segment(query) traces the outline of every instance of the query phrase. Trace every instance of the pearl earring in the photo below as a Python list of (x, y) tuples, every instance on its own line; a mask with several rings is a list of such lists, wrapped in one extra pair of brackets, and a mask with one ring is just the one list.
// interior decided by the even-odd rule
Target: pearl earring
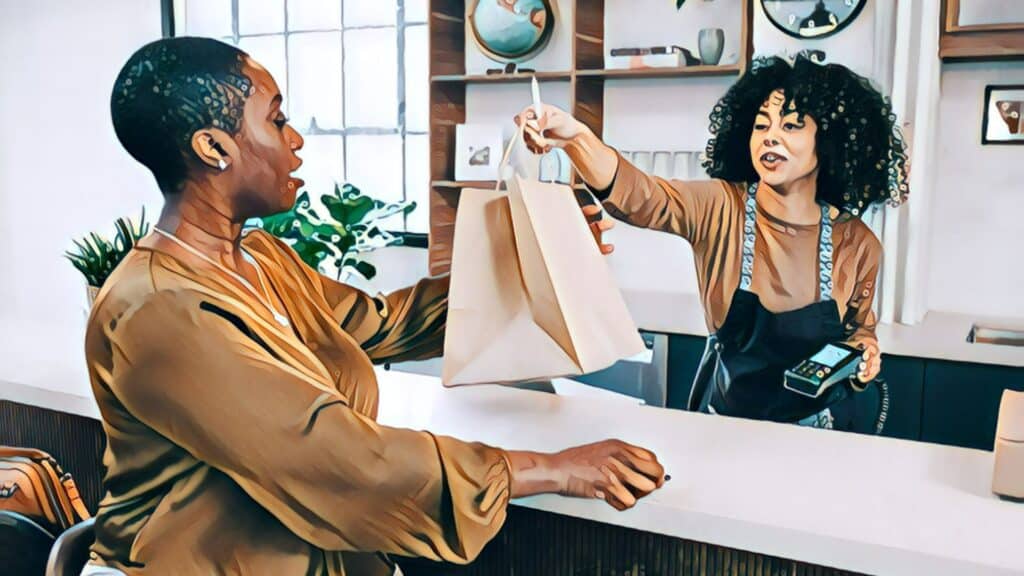
[(222, 157), (218, 161), (218, 166), (221, 171), (222, 171), (226, 170), (227, 166), (228, 166), (226, 162)]

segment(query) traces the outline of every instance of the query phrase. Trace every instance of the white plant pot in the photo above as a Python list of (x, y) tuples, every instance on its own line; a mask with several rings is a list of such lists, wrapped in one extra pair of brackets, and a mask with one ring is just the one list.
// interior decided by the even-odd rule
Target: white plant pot
[(88, 308), (91, 310), (97, 297), (101, 287), (92, 286), (87, 284), (87, 296)]

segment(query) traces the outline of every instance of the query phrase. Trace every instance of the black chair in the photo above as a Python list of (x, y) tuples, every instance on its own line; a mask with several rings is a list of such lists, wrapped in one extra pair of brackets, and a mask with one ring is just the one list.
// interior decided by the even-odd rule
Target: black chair
[(78, 576), (89, 559), (89, 549), (94, 541), (94, 519), (90, 518), (71, 527), (59, 536), (51, 549), (45, 571), (45, 576)]
[(9, 510), (0, 510), (0, 566), (4, 569), (3, 573), (24, 576), (43, 576), (46, 570), (47, 558), (54, 543), (54, 537), (51, 533), (34, 521), (23, 515)]

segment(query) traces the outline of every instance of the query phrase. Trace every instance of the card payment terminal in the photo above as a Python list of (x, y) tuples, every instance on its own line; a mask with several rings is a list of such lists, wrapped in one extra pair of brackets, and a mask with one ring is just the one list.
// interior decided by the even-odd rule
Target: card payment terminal
[(862, 351), (843, 344), (828, 344), (809, 359), (803, 361), (795, 367), (786, 371), (784, 375), (784, 388), (809, 397), (816, 398), (833, 385), (847, 379), (857, 373), (859, 364), (862, 357)]

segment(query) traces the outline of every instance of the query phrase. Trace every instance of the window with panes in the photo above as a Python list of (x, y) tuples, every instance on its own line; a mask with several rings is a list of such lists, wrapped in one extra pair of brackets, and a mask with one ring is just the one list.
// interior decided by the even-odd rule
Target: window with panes
[(298, 175), (306, 181), (306, 189), (314, 199), (332, 190), (335, 183), (350, 183), (371, 196), (385, 201), (416, 200), (417, 208), (407, 216), (397, 216), (382, 224), (384, 229), (422, 233), (428, 232), (429, 155), (428, 134), (428, 0), (175, 0), (175, 35), (214, 37), (240, 47), (268, 69), (275, 78), (284, 96), (284, 108), (292, 125), (304, 136), (303, 165)]

